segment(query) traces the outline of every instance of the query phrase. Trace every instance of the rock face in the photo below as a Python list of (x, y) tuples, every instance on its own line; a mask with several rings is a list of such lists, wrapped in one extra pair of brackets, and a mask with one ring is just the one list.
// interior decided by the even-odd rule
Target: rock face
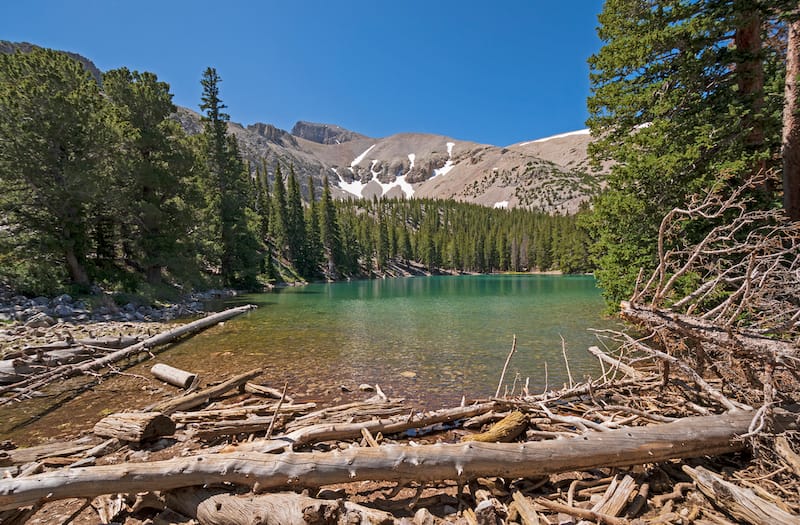
[(365, 139), (368, 137), (343, 128), (337, 125), (329, 124), (314, 123), (303, 121), (298, 121), (291, 130), (291, 134), (309, 141), (321, 144), (338, 144), (354, 140)]

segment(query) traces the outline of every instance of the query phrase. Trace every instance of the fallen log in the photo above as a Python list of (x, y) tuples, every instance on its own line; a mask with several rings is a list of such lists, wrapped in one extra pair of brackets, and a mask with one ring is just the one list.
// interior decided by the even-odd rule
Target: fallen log
[(243, 386), (246, 382), (258, 376), (262, 373), (262, 369), (254, 369), (227, 380), (222, 383), (185, 395), (158, 403), (151, 407), (152, 411), (164, 413), (168, 415), (179, 410), (185, 410), (205, 404), (211, 399), (218, 397), (231, 390)]
[(700, 490), (719, 508), (736, 519), (749, 523), (760, 525), (797, 525), (800, 521), (800, 516), (788, 512), (756, 495), (752, 490), (740, 487), (723, 479), (712, 472), (700, 466), (694, 469), (685, 464), (682, 470), (693, 479)]
[(203, 489), (182, 489), (167, 494), (166, 501), (167, 506), (183, 514), (197, 519), (201, 525), (299, 525), (340, 523), (389, 524), (398, 522), (390, 513), (339, 500), (322, 500), (291, 492), (259, 495), (234, 496), (228, 493)]
[(469, 435), (463, 437), (462, 442), (470, 441), (487, 442), (510, 442), (517, 438), (528, 427), (528, 417), (520, 411), (515, 411), (496, 423), (486, 432)]
[(646, 307), (641, 305), (623, 301), (621, 305), (621, 312), (622, 316), (634, 322), (651, 327), (664, 327), (676, 333), (684, 335), (696, 340), (727, 348), (740, 348), (752, 355), (756, 355), (764, 359), (780, 358), (785, 359), (797, 358), (799, 353), (797, 345), (791, 342), (772, 339), (753, 333), (721, 327), (700, 318), (666, 310)]
[(111, 353), (100, 358), (77, 365), (70, 364), (61, 366), (49, 371), (10, 385), (0, 387), (0, 395), (13, 390), (15, 395), (0, 399), (0, 406), (26, 395), (55, 381), (73, 377), (86, 372), (103, 368), (118, 361), (155, 347), (167, 344), (183, 336), (200, 331), (221, 322), (256, 308), (252, 305), (246, 305), (219, 312), (159, 334), (133, 345)]
[(116, 438), (124, 441), (137, 443), (158, 437), (172, 435), (175, 431), (175, 423), (167, 416), (158, 412), (131, 412), (129, 413), (118, 413), (109, 415), (96, 423), (93, 429), (93, 433), (98, 436), (110, 438)]
[(298, 429), (272, 439), (259, 439), (229, 447), (227, 450), (241, 452), (246, 451), (271, 452), (289, 447), (293, 448), (320, 441), (349, 439), (361, 437), (362, 428), (374, 433), (380, 432), (385, 435), (389, 435), (415, 429), (475, 416), (489, 411), (497, 406), (494, 402), (438, 411), (415, 418), (407, 416), (373, 420), (357, 423), (340, 423), (318, 424)]
[(180, 388), (187, 389), (194, 383), (197, 378), (197, 374), (189, 372), (161, 363), (156, 363), (151, 369), (151, 373), (157, 378), (167, 383)]
[[(0, 481), (0, 511), (31, 505), (44, 500), (54, 500), (74, 497), (91, 498), (111, 491), (127, 493), (156, 490), (169, 490), (196, 485), (226, 482), (250, 486), (258, 484), (260, 491), (281, 487), (317, 487), (330, 484), (371, 480), (393, 481), (398, 482), (456, 480), (462, 482), (480, 477), (530, 478), (574, 470), (633, 465), (732, 452), (745, 448), (745, 441), (736, 437), (747, 432), (753, 412), (738, 411), (719, 415), (687, 418), (671, 423), (584, 434), (574, 438), (522, 443), (468, 443), (413, 446), (394, 445), (348, 449), (344, 451), (272, 454), (253, 453), (209, 454), (153, 462), (74, 468)], [(797, 414), (778, 412), (774, 424), (778, 428), (796, 424)]]

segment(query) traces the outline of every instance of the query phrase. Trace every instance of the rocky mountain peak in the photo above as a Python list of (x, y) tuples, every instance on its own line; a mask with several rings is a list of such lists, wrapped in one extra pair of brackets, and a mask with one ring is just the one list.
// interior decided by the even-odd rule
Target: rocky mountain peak
[(298, 121), (291, 130), (291, 134), (309, 141), (315, 142), (321, 144), (338, 144), (355, 140), (369, 138), (363, 135), (332, 124), (315, 123), (304, 121)]
[(247, 130), (252, 132), (265, 139), (271, 142), (285, 146), (297, 146), (297, 142), (292, 135), (284, 130), (269, 124), (258, 122), (247, 126)]

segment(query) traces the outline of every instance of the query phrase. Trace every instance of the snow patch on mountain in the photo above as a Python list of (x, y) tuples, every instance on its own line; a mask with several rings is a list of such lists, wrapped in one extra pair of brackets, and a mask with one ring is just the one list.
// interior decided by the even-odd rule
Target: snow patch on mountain
[(591, 130), (587, 129), (583, 129), (564, 133), (542, 138), (531, 141), (524, 142), (517, 145), (522, 146), (534, 143), (538, 143), (560, 138), (572, 136), (583, 135), (589, 135)]
[(338, 176), (339, 182), (339, 186), (341, 189), (358, 197), (362, 197), (363, 188), (367, 185), (363, 183), (358, 179), (355, 179), (351, 182), (347, 182), (340, 176)]
[(416, 155), (413, 153), (409, 153), (408, 156), (410, 163), (409, 172), (413, 171)]
[(374, 148), (376, 144), (374, 144), (371, 146), (361, 154), (358, 156), (351, 162), (350, 167), (353, 168), (360, 164), (369, 152)]
[(449, 157), (445, 164), (442, 168), (434, 169), (433, 178), (441, 175), (445, 175), (451, 171), (454, 166), (452, 159), (452, 151), (455, 144), (452, 142), (446, 142), (448, 157)]

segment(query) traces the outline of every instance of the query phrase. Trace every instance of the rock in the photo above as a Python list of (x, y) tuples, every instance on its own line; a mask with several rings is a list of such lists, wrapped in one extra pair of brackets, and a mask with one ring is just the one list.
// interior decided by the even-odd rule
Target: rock
[(32, 302), (34, 306), (45, 306), (49, 305), (50, 301), (47, 297), (44, 297), (40, 296), (33, 299)]
[(363, 384), (359, 385), (359, 390), (363, 391), (364, 392), (373, 392), (375, 391), (375, 387), (369, 384), (364, 383), (366, 384)]
[(44, 328), (49, 327), (55, 324), (55, 320), (51, 317), (43, 313), (37, 313), (30, 318), (25, 322), (25, 326), (32, 328)]
[(405, 371), (400, 373), (400, 376), (407, 378), (416, 378), (417, 374), (415, 372), (411, 371)]
[(73, 299), (70, 295), (66, 294), (63, 294), (53, 299), (53, 303), (58, 304), (63, 304), (72, 303)]
[(73, 307), (66, 305), (68, 304), (58, 303), (53, 310), (53, 314), (57, 317), (62, 318), (67, 317), (71, 317), (74, 313)]

